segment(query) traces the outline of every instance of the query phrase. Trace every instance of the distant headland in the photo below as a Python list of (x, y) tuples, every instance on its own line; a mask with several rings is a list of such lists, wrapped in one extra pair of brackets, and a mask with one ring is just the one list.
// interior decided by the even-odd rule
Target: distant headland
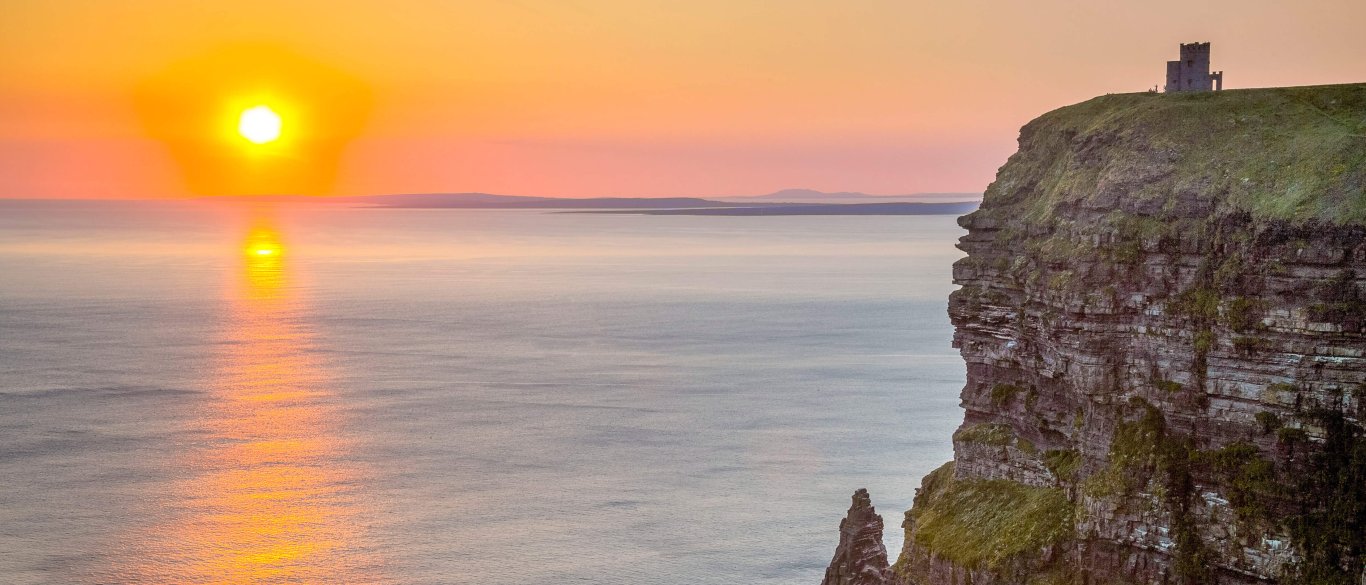
[(713, 199), (694, 197), (615, 197), (569, 198), (505, 195), (482, 193), (427, 193), (317, 198), (293, 196), (251, 197), (252, 201), (337, 204), (390, 209), (538, 209), (585, 213), (610, 213), (664, 215), (723, 215), (730, 216), (815, 215), (961, 215), (975, 210), (982, 196), (976, 193), (920, 193), (904, 195), (872, 195), (854, 192), (825, 192), (803, 189), (789, 189), (762, 195), (730, 196)]

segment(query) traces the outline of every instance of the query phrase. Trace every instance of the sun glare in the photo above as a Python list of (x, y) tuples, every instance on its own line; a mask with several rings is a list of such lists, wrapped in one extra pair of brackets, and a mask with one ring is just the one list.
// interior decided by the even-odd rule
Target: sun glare
[(240, 135), (247, 140), (255, 144), (264, 144), (275, 141), (280, 137), (282, 122), (280, 116), (268, 106), (259, 105), (247, 109), (242, 112), (239, 119), (238, 130)]
[(281, 254), (282, 250), (279, 243), (275, 241), (256, 241), (248, 244), (247, 252), (249, 255), (260, 256), (275, 256)]
[(281, 299), (284, 292), (284, 256), (285, 248), (277, 231), (265, 224), (260, 224), (253, 228), (249, 233), (243, 249), (244, 255), (248, 298), (260, 301)]

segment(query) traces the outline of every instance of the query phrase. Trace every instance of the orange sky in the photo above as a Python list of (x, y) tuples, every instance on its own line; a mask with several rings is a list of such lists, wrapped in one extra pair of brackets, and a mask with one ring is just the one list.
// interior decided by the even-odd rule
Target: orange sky
[[(297, 78), (325, 70), (347, 78), (345, 107), (327, 98), (290, 105), (315, 119), (309, 137), (327, 136), (316, 157), (337, 156), (336, 166), (300, 155), (322, 190), (339, 194), (451, 191), (570, 196), (756, 194), (788, 187), (892, 193), (981, 190), (1013, 149), (1018, 126), (1046, 110), (1108, 92), (1141, 91), (1159, 82), (1180, 41), (1212, 40), (1214, 68), (1226, 70), (1226, 88), (1366, 81), (1366, 2), (1351, 0), (1290, 2), (1261, 0), (1202, 2), (816, 0), (394, 0), (353, 5), (333, 0), (186, 2), (175, 0), (7, 0), (0, 21), (0, 195), (27, 197), (162, 197), (204, 192), (204, 176), (222, 182), (213, 192), (255, 188), (221, 180), (236, 170), (232, 161), (187, 157), (140, 97), (176, 66), (242, 43), (266, 44), (309, 64)], [(181, 84), (201, 99), (235, 90), (236, 77), (206, 75)]]

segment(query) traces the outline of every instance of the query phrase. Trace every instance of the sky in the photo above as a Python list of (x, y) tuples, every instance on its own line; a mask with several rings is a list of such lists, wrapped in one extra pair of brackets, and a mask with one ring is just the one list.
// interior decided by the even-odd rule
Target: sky
[[(789, 187), (874, 193), (981, 192), (1014, 148), (1019, 126), (1046, 111), (1106, 93), (1143, 91), (1160, 83), (1181, 42), (1212, 41), (1214, 68), (1225, 70), (1225, 88), (1366, 82), (1366, 3), (1358, 0), (1117, 1), (721, 0), (397, 0), (347, 3), (334, 0), (240, 0), (231, 2), (162, 0), (6, 0), (0, 10), (0, 197), (133, 198), (276, 192), (355, 194), (471, 191), (544, 196), (705, 196), (761, 194)], [(282, 139), (269, 150), (232, 141), (229, 115), (256, 100), (270, 101), (283, 117)]]

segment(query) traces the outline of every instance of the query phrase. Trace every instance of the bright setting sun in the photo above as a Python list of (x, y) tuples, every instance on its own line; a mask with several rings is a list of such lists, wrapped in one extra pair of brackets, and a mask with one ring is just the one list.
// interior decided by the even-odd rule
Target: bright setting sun
[(1366, 585), (1366, 33), (1366, 0), (188, 0), (0, 0), (0, 585), (361, 583), (785, 585)]
[(238, 129), (240, 135), (254, 144), (264, 144), (277, 140), (280, 136), (282, 122), (280, 116), (268, 106), (260, 105), (245, 110), (240, 114)]

